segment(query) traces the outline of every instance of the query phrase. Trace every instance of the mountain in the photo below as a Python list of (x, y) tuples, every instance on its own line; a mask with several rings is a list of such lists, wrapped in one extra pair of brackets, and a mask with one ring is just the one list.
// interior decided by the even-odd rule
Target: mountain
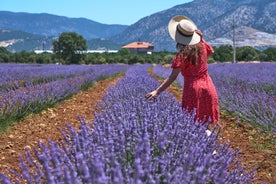
[[(16, 13), (4, 11), (0, 11), (0, 30), (24, 31), (24, 32), (42, 36), (46, 40), (56, 37), (62, 32), (69, 32), (73, 31), (83, 36), (87, 41), (89, 48), (93, 49), (98, 48), (113, 49), (137, 41), (144, 41), (152, 43), (155, 47), (155, 51), (160, 51), (164, 50), (171, 51), (175, 51), (175, 42), (169, 37), (167, 26), (170, 19), (176, 15), (185, 15), (189, 17), (196, 23), (198, 27), (203, 33), (205, 40), (216, 46), (228, 44), (232, 44), (233, 36), (233, 29), (235, 32), (235, 39), (238, 46), (252, 46), (257, 48), (276, 47), (276, 0), (195, 0), (188, 3), (178, 5), (166, 10), (161, 11), (143, 18), (130, 26), (122, 25), (111, 25), (103, 24), (83, 18), (71, 18), (42, 13), (43, 14)], [(37, 42), (35, 48), (42, 46), (41, 42)], [(25, 39), (21, 38), (21, 42), (24, 43)], [(11, 51), (14, 45), (9, 46)], [(6, 40), (2, 40), (2, 44)]]
[[(249, 27), (243, 26), (236, 28), (235, 30), (236, 40), (235, 38), (236, 43), (234, 44), (238, 47), (245, 46), (250, 46), (258, 48), (262, 50), (263, 48), (276, 46), (276, 38), (275, 34), (271, 34), (254, 29)], [(225, 44), (231, 45), (233, 41), (232, 36), (232, 31), (231, 33), (227, 32), (226, 34), (212, 40), (209, 43), (214, 46), (217, 46)]]
[[(115, 42), (123, 44), (139, 40), (150, 42), (155, 45), (155, 50), (164, 50), (175, 51), (175, 43), (170, 37), (167, 30), (167, 24), (172, 17), (176, 15), (185, 15), (191, 18), (197, 25), (199, 29), (203, 32), (205, 40), (212, 42), (218, 40), (227, 40), (227, 43), (219, 42), (222, 44), (231, 44), (228, 40), (232, 40), (233, 26), (234, 24), (237, 37), (240, 46), (248, 45), (249, 46), (259, 46), (257, 43), (263, 39), (263, 36), (267, 36), (266, 40), (267, 40), (266, 46), (276, 46), (276, 38), (275, 34), (276, 30), (276, 4), (275, 0), (196, 0), (192, 1), (192, 2), (179, 5), (143, 18), (134, 24), (125, 29), (123, 32), (111, 38)], [(256, 36), (248, 35), (246, 30), (242, 29), (253, 28), (258, 34), (254, 34)], [(249, 40), (249, 41), (243, 42), (242, 40)], [(254, 44), (250, 43), (251, 40)]]
[(54, 37), (45, 36), (34, 34), (29, 33), (21, 31), (3, 30), (0, 29), (0, 47), (4, 47), (13, 52), (21, 51), (24, 50), (28, 51), (39, 50), (51, 49), (52, 47), (52, 41)]
[(108, 38), (117, 34), (124, 30), (129, 26), (123, 25), (118, 25), (114, 24), (110, 25), (99, 23), (88, 19), (82, 18), (71, 18), (43, 13), (39, 14), (27, 13), (17, 13), (5, 11), (0, 11), (0, 29), (11, 30), (18, 30), (34, 34), (39, 34), (45, 36), (57, 36), (63, 32), (76, 32), (81, 35), (85, 38), (89, 40), (89, 39), (100, 38)]
[(121, 49), (121, 45), (119, 45), (107, 39), (94, 39), (87, 41), (87, 45), (89, 49), (94, 50), (117, 50)]
[[(21, 31), (3, 30), (0, 29), (0, 47), (4, 47), (8, 50), (12, 52), (16, 52), (24, 50), (26, 51), (43, 50), (51, 50), (52, 48), (52, 41), (58, 37), (50, 36), (45, 36), (34, 34), (29, 33)], [(86, 41), (89, 50), (98, 50), (100, 49), (103, 50), (118, 50), (122, 47), (121, 46), (107, 39), (102, 39), (97, 38), (89, 40)]]
[[(121, 46), (111, 41), (106, 41), (106, 39), (115, 35), (125, 30), (128, 26), (124, 25), (111, 24), (111, 25), (106, 24), (102, 24), (94, 21), (83, 18), (71, 18), (43, 13), (39, 14), (23, 13), (19, 13), (4, 11), (0, 11), (0, 45), (5, 47), (11, 51), (20, 51), (24, 50), (28, 51), (48, 49), (52, 49), (52, 40), (58, 37), (59, 34), (63, 32), (75, 32), (83, 36), (87, 41), (89, 49), (102, 48), (114, 49), (115, 48), (119, 49)], [(102, 40), (100, 44), (99, 40)]]

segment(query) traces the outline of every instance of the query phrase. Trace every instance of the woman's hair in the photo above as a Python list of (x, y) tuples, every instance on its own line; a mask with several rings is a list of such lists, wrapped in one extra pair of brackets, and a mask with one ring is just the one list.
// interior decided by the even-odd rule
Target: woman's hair
[(194, 65), (198, 64), (197, 63), (198, 56), (200, 55), (200, 51), (201, 51), (200, 47), (201, 45), (200, 43), (193, 45), (186, 45), (178, 43), (177, 42), (176, 47), (178, 50), (179, 48), (179, 53), (182, 53), (183, 55), (183, 59), (186, 60), (186, 58), (189, 58), (188, 62)]

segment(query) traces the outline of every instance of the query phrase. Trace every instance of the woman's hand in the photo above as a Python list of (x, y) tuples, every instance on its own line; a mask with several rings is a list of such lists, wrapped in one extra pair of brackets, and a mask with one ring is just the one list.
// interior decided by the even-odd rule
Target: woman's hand
[(172, 82), (176, 79), (181, 70), (180, 68), (173, 68), (173, 69), (169, 77), (165, 79), (165, 80), (158, 88), (151, 92), (145, 95), (147, 96), (144, 96), (148, 99), (156, 99), (157, 96), (163, 91), (169, 87)]
[(155, 90), (151, 92), (147, 94), (146, 93), (146, 98), (150, 100), (151, 99), (155, 99), (158, 95), (159, 94), (157, 90)]

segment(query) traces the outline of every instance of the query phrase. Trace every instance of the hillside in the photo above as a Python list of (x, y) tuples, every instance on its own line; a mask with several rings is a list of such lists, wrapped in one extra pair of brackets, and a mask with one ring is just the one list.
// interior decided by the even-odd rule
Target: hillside
[(50, 49), (52, 48), (52, 41), (55, 37), (51, 37), (34, 34), (29, 33), (21, 31), (1, 30), (0, 28), (0, 47), (5, 47), (9, 50), (13, 52), (24, 50), (27, 51), (39, 50)]
[[(179, 15), (185, 15), (194, 20), (198, 27), (203, 33), (207, 41), (212, 41), (219, 38), (222, 40), (226, 39), (226, 42), (219, 42), (222, 44), (229, 44), (229, 40), (232, 40), (233, 22), (234, 22), (235, 28), (240, 30), (237, 35), (237, 39), (241, 46), (249, 45), (250, 46), (260, 46), (257, 44), (260, 39), (259, 34), (255, 36), (246, 34), (247, 31), (242, 28), (251, 28), (259, 32), (264, 32), (265, 39), (268, 40), (267, 46), (276, 46), (276, 38), (275, 34), (276, 26), (276, 2), (272, 0), (219, 0), (215, 1), (211, 0), (195, 0), (191, 2), (179, 5), (143, 18), (129, 27), (120, 34), (113, 37), (112, 40), (121, 43), (128, 43), (139, 39), (141, 40), (145, 40), (152, 43), (156, 46), (156, 50), (175, 50), (175, 43), (169, 36), (167, 29), (167, 25), (172, 16)], [(251, 39), (252, 43), (247, 41), (246, 42), (242, 41)]]
[(0, 29), (13, 30), (18, 30), (34, 34), (38, 34), (46, 36), (58, 36), (62, 32), (76, 32), (81, 35), (85, 38), (89, 40), (89, 39), (100, 38), (107, 38), (115, 35), (123, 31), (128, 26), (124, 25), (109, 25), (100, 23), (84, 18), (71, 18), (49, 14), (43, 13), (39, 14), (31, 13), (19, 13), (4, 11), (0, 11)]
[[(15, 52), (21, 51), (23, 50), (27, 51), (42, 50), (51, 50), (52, 48), (52, 41), (58, 37), (56, 37), (51, 36), (51, 37), (39, 35), (28, 33), (22, 31), (2, 30), (0, 28), (0, 47), (4, 47), (10, 51)], [(86, 44), (87, 42), (88, 49), (93, 50), (103, 49), (106, 50), (119, 50), (121, 46), (107, 39), (102, 39), (99, 38), (95, 39), (87, 40)]]
[[(237, 47), (246, 46), (250, 46), (260, 48), (272, 46), (271, 47), (275, 46), (276, 36), (275, 34), (271, 34), (254, 29), (249, 27), (243, 26), (242, 26), (235, 29), (236, 39), (236, 45)], [(210, 43), (211, 44), (214, 46), (218, 46), (223, 44), (227, 44), (231, 45), (233, 40), (232, 37), (233, 33), (231, 32), (227, 32), (227, 33), (218, 38), (211, 40)]]
[[(139, 40), (149, 42), (155, 45), (155, 51), (167, 50), (168, 51), (175, 51), (175, 43), (169, 36), (167, 29), (167, 25), (170, 19), (176, 15), (185, 15), (192, 18), (204, 35), (205, 39), (216, 46), (228, 44), (232, 44), (233, 36), (233, 28), (235, 28), (237, 46), (250, 46), (258, 48), (276, 47), (276, 12), (276, 4), (275, 0), (194, 0), (192, 2), (181, 4), (166, 10), (161, 11), (143, 18), (130, 26), (122, 25), (107, 25), (83, 18), (71, 18), (42, 13), (43, 14), (17, 13), (4, 11), (0, 11), (0, 29), (6, 30), (25, 31), (23, 32), (49, 37), (56, 37), (62, 32), (69, 32), (73, 31), (83, 36), (89, 44), (89, 48), (93, 49), (104, 47), (108, 49), (118, 48), (122, 45)], [(21, 39), (22, 45), (17, 49), (13, 48), (17, 45), (12, 45), (10, 41), (14, 39), (10, 39), (3, 40), (2, 44), (10, 44), (8, 50), (18, 50), (23, 49), (28, 50), (24, 46), (25, 38)], [(41, 47), (41, 42), (33, 42), (33, 48)]]
[(87, 45), (89, 49), (94, 50), (118, 50), (122, 47), (121, 46), (107, 39), (93, 39), (88, 41), (87, 40)]

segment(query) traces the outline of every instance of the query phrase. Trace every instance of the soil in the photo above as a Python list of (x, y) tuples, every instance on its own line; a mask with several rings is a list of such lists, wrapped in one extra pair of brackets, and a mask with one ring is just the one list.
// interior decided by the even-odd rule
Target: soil
[[(110, 86), (115, 85), (117, 81), (123, 76), (118, 77), (97, 82), (94, 87), (90, 88), (86, 91), (81, 92), (75, 95), (61, 103), (57, 104), (54, 108), (50, 108), (38, 114), (34, 114), (30, 115), (23, 120), (11, 126), (9, 130), (4, 133), (0, 133), (0, 173), (3, 172), (8, 174), (6, 168), (11, 167), (9, 168), (17, 169), (19, 161), (18, 157), (24, 153), (24, 147), (32, 149), (35, 145), (36, 147), (38, 141), (46, 141), (49, 139), (56, 141), (62, 140), (62, 136), (60, 130), (64, 129), (69, 122), (76, 130), (79, 126), (78, 116), (82, 116), (89, 121), (94, 119), (92, 111), (97, 111), (97, 107), (96, 104), (100, 101)], [(243, 161), (242, 164), (249, 170), (258, 167), (255, 177), (259, 177), (263, 181), (270, 184), (276, 183), (276, 148), (275, 144), (276, 136), (274, 135), (269, 136), (269, 135), (258, 130), (245, 123), (239, 124), (236, 119), (223, 113), (222, 114), (221, 126), (222, 125), (220, 142), (230, 142), (233, 149), (240, 149), (239, 155)], [(181, 89), (172, 85), (168, 90), (174, 94), (178, 100), (181, 100)], [(255, 183), (261, 183), (259, 180)]]
[[(253, 127), (249, 123), (243, 122), (242, 123), (236, 118), (222, 111), (221, 113), (220, 126), (220, 136), (219, 141), (222, 143), (230, 143), (232, 151), (239, 149), (238, 157), (241, 158), (241, 164), (245, 167), (247, 171), (257, 168), (256, 175), (255, 173), (254, 177), (260, 179), (253, 183), (259, 184), (263, 183), (272, 184), (276, 184), (276, 134), (268, 133)], [(181, 96), (182, 92), (178, 87), (173, 86), (168, 89), (175, 95), (178, 100), (181, 100)]]

